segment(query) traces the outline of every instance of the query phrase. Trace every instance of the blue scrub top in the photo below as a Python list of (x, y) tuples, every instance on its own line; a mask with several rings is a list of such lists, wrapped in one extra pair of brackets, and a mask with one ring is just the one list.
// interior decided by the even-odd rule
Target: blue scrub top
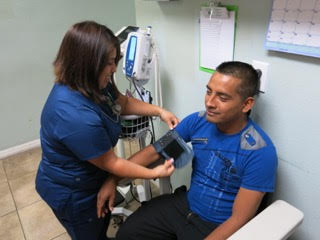
[(113, 104), (116, 96), (114, 89), (110, 83), (105, 91), (109, 98), (109, 105), (106, 103), (100, 106), (84, 96), (78, 91), (72, 90), (67, 86), (59, 84), (55, 84), (42, 111), (40, 136), (42, 151), (42, 159), (40, 163), (36, 179), (36, 188), (41, 197), (55, 210), (60, 210), (70, 203), (78, 210), (84, 209), (96, 204), (96, 195), (103, 182), (109, 174), (88, 162), (88, 160), (98, 157), (109, 150), (116, 145), (120, 132), (120, 121), (118, 115), (113, 113), (110, 104), (110, 97)]

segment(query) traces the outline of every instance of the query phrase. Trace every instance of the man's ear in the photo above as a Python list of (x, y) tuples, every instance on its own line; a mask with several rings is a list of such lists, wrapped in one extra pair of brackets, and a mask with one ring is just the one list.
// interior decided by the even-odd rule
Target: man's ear
[(244, 102), (242, 110), (243, 113), (247, 113), (250, 109), (251, 110), (254, 105), (255, 101), (256, 100), (252, 97), (248, 97)]

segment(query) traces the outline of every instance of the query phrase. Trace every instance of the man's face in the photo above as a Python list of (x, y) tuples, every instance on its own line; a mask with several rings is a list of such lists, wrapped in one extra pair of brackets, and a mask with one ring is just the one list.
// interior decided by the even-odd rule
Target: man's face
[(243, 100), (237, 91), (238, 88), (241, 82), (241, 80), (237, 78), (219, 73), (220, 72), (215, 72), (212, 76), (207, 86), (207, 91), (205, 97), (206, 114), (206, 118), (209, 122), (216, 123), (219, 129), (227, 133), (231, 133), (236, 132), (242, 129), (246, 123), (247, 120), (246, 113), (251, 107), (252, 105), (248, 108), (248, 100)]

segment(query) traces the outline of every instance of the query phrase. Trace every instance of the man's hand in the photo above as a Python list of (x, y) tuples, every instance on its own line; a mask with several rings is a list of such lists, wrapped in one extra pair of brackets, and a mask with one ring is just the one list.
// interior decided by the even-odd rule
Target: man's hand
[[(108, 210), (112, 211), (116, 192), (115, 193), (117, 182), (114, 177), (109, 177), (104, 183), (101, 187), (98, 193), (97, 198), (97, 214), (98, 218), (105, 217), (105, 216), (108, 212)], [(108, 204), (107, 209), (105, 204), (108, 199)]]

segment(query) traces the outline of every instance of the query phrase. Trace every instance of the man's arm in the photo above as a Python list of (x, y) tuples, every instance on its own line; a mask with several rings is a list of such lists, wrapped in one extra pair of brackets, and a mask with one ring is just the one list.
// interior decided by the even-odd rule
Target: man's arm
[(250, 220), (255, 215), (258, 208), (265, 193), (246, 189), (241, 187), (235, 199), (233, 206), (232, 216), (218, 227), (205, 238), (205, 240), (225, 240)]
[(148, 166), (160, 158), (160, 156), (156, 151), (152, 144), (149, 145), (143, 149), (134, 154), (130, 157), (127, 159), (130, 161), (143, 166)]

